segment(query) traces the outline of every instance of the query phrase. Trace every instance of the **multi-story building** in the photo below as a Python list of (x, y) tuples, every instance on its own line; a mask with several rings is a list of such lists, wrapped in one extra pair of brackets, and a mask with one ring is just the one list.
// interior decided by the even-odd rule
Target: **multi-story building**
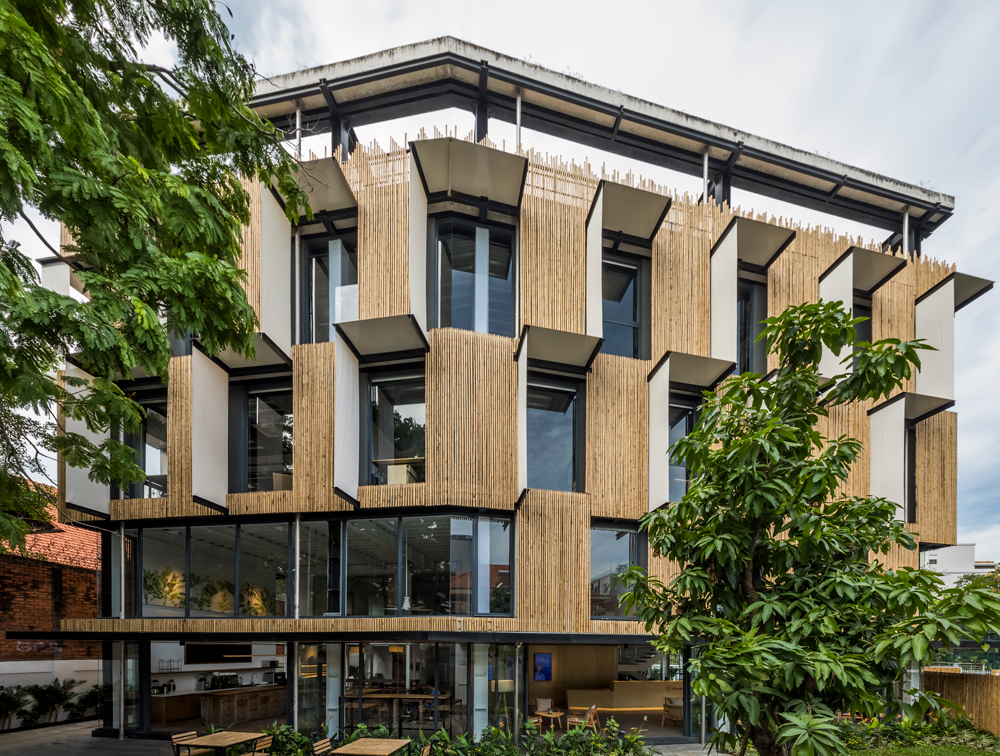
[[(330, 133), (330, 157), (304, 159), (301, 173), (316, 219), (290, 224), (276, 190), (252, 182), (253, 219), (245, 234), (246, 293), (260, 320), (256, 361), (204, 353), (196, 335), (177, 342), (167, 385), (144, 377), (121, 381), (148, 413), (142, 435), (131, 440), (148, 475), (145, 483), (123, 492), (93, 486), (84, 471), (62, 468), (64, 511), (104, 530), (106, 616), (63, 620), (61, 637), (104, 641), (107, 680), (117, 695), (105, 725), (139, 731), (199, 715), (222, 725), (281, 712), (303, 732), (372, 723), (478, 732), (489, 723), (514, 724), (529, 706), (587, 707), (663, 734), (691, 732), (696, 717), (680, 660), (651, 652), (643, 625), (622, 613), (615, 572), (635, 563), (666, 579), (673, 568), (650, 554), (637, 519), (685, 494), (686, 470), (668, 462), (667, 447), (693, 427), (701, 394), (736, 369), (766, 374), (775, 364), (754, 342), (762, 318), (804, 301), (841, 300), (867, 318), (871, 339), (924, 337), (937, 348), (903, 392), (882, 404), (833, 408), (822, 430), (860, 438), (865, 448), (845, 489), (892, 498), (924, 550), (956, 540), (956, 415), (954, 411), (954, 314), (992, 284), (921, 255), (921, 243), (954, 212), (953, 198), (695, 118), (449, 38), (265, 80), (252, 105), (290, 136)], [(520, 126), (703, 178), (700, 198), (520, 148)], [(477, 127), (467, 140), (437, 133), (383, 149), (359, 145), (352, 127), (459, 106), (474, 109)], [(829, 230), (742, 211), (730, 205), (732, 186), (885, 229), (890, 238), (874, 246)], [(215, 697), (197, 692), (199, 674), (228, 685), (235, 675), (279, 686)], [(491, 142), (490, 118), (517, 124), (517, 145)], [(177, 693), (170, 707), (149, 689), (169, 676)], [(68, 291), (71, 273), (53, 263), (45, 280)], [(917, 566), (917, 552), (900, 552), (889, 564)], [(682, 699), (671, 719), (662, 716), (665, 698)]]
[(941, 573), (944, 584), (948, 587), (954, 587), (960, 579), (988, 575), (997, 570), (997, 562), (990, 560), (976, 560), (976, 544), (958, 544), (950, 546), (923, 551), (920, 555), (921, 567)]

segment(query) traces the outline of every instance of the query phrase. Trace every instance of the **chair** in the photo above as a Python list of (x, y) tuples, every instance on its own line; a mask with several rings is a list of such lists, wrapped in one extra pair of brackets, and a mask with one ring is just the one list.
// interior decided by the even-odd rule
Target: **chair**
[(526, 712), (525, 723), (533, 723), (540, 732), (541, 729), (541, 717), (537, 716), (533, 713), (537, 711), (537, 699), (532, 699), (530, 703), (530, 708), (529, 712)]
[(535, 712), (541, 711), (542, 712), (546, 712), (553, 707), (551, 698), (541, 698), (537, 700), (537, 704), (534, 708)]
[(589, 707), (584, 716), (567, 716), (567, 730), (571, 727), (580, 726), (584, 728), (590, 727), (596, 733), (600, 733), (600, 725), (596, 709), (596, 704)]
[(330, 754), (333, 749), (332, 744), (329, 738), (325, 738), (313, 743), (312, 752), (315, 755)]
[(422, 750), (421, 748), (420, 756), (430, 756), (431, 748), (431, 743), (428, 743)]
[(662, 728), (667, 720), (672, 722), (683, 723), (683, 698), (664, 698), (663, 713), (661, 720), (661, 726)]
[(270, 750), (273, 740), (273, 735), (267, 735), (256, 740), (252, 751), (240, 755), (243, 756), (267, 756), (266, 751)]
[(186, 748), (185, 756), (212, 756), (214, 753), (213, 749), (196, 748), (192, 751), (192, 746), (186, 745), (186, 741), (190, 741), (198, 737), (198, 733), (193, 730), (180, 733), (173, 733), (171, 736), (171, 744), (174, 752), (174, 756), (182, 756), (181, 749)]

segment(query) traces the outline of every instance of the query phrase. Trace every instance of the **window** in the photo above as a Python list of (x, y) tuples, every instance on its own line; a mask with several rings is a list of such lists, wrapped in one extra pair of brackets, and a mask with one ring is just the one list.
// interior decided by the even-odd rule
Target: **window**
[[(860, 342), (872, 343), (872, 303), (871, 299), (860, 300), (856, 297), (853, 307), (853, 318), (866, 318), (866, 320), (856, 325), (856, 340)], [(855, 357), (853, 363), (854, 370), (858, 369), (859, 358)]]
[(600, 352), (634, 358), (648, 358), (648, 335), (646, 331), (648, 319), (649, 293), (646, 288), (649, 268), (648, 261), (638, 257), (604, 255), (602, 267), (603, 344)]
[(473, 536), (473, 519), (469, 517), (451, 517), (446, 515), (433, 517), (410, 517), (402, 519), (403, 559), (404, 564), (402, 611), (403, 615), (471, 615)]
[(514, 265), (513, 236), (509, 231), (453, 220), (439, 220), (437, 227), (437, 253), (439, 273), (438, 322), (440, 327), (450, 327), (514, 337)]
[(527, 390), (527, 483), (529, 488), (581, 492), (583, 488), (583, 437), (584, 416), (581, 386), (578, 382), (563, 380), (544, 374), (529, 374)]
[[(695, 395), (672, 391), (670, 395), (669, 414), (669, 444), (672, 446), (691, 432), (697, 422), (699, 412), (700, 398)], [(688, 475), (685, 461), (674, 459), (671, 454), (669, 473), (669, 501), (674, 502), (680, 501), (687, 492), (688, 488)]]
[(292, 387), (288, 385), (279, 387), (249, 388), (247, 394), (247, 491), (268, 491), (291, 490), (293, 467), (292, 461), (293, 443), (293, 406)]
[(397, 592), (398, 558), (397, 518), (348, 521), (347, 526), (346, 550), (347, 558), (346, 590), (347, 616), (378, 616), (398, 614)]
[(239, 616), (254, 617), (286, 617), (286, 589), (288, 577), (289, 530), (287, 522), (257, 524), (242, 524), (239, 531)]
[(767, 316), (767, 288), (765, 282), (742, 277), (738, 280), (738, 301), (737, 306), (738, 328), (737, 363), (737, 374), (751, 372), (761, 374), (766, 373), (766, 345), (764, 341), (756, 342), (763, 329), (763, 321)]
[(137, 464), (146, 474), (145, 480), (133, 483), (127, 491), (128, 498), (159, 498), (167, 495), (167, 400), (165, 395), (157, 397), (141, 398), (137, 401), (145, 413), (139, 434), (126, 433), (124, 437), (125, 443), (135, 450)]
[(353, 243), (342, 239), (331, 239), (309, 243), (304, 270), (306, 295), (303, 299), (303, 342), (329, 342), (332, 324), (358, 320), (358, 275), (357, 252)]
[(591, 616), (597, 618), (620, 617), (628, 616), (620, 605), (620, 597), (625, 591), (624, 586), (618, 576), (622, 572), (632, 566), (643, 566), (645, 562), (641, 539), (636, 527), (613, 524), (592, 524), (591, 531), (591, 575), (590, 580)]
[(141, 613), (143, 617), (184, 617), (186, 597), (186, 528), (182, 526), (166, 528), (143, 528), (142, 554)]
[(189, 552), (190, 566), (190, 617), (233, 617), (236, 606), (236, 525), (191, 527)]
[(510, 562), (512, 529), (510, 519), (480, 517), (478, 521), (477, 598), (477, 614), (508, 614), (512, 612), (511, 599), (511, 567)]
[(906, 455), (905, 505), (906, 523), (916, 523), (916, 510), (917, 506), (916, 495), (916, 423), (912, 421), (906, 421), (905, 451)]
[(300, 524), (300, 556), (298, 578), (300, 616), (338, 616), (341, 611), (341, 522), (315, 522), (305, 521)]
[(369, 399), (366, 416), (362, 424), (362, 484), (378, 485), (416, 483), (425, 481), (425, 383), (423, 365), (413, 369), (371, 374), (369, 378)]

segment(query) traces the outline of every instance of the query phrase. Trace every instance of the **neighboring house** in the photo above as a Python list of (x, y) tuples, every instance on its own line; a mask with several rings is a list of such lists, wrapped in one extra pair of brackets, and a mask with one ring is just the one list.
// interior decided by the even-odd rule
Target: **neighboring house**
[(976, 544), (959, 544), (955, 545), (921, 552), (921, 566), (927, 569), (942, 573), (942, 579), (947, 587), (953, 587), (963, 577), (970, 575), (986, 575), (997, 569), (997, 563), (993, 561), (975, 560)]
[[(601, 700), (625, 727), (654, 728), (665, 697), (684, 697), (684, 725), (654, 730), (694, 735), (689, 686), (681, 679), (627, 680), (638, 659), (659, 662), (659, 677), (674, 677), (681, 660), (656, 658), (643, 624), (623, 614), (616, 572), (636, 564), (667, 580), (673, 567), (651, 554), (638, 518), (685, 495), (688, 471), (667, 459), (667, 448), (695, 424), (702, 394), (734, 370), (765, 374), (776, 365), (754, 342), (763, 319), (804, 301), (842, 301), (868, 320), (858, 328), (863, 340), (924, 338), (935, 347), (904, 392), (871, 407), (834, 407), (821, 424), (825, 435), (857, 437), (866, 446), (844, 490), (893, 500), (924, 551), (956, 542), (957, 418), (954, 405), (954, 314), (992, 285), (921, 255), (921, 243), (954, 212), (954, 198), (693, 117), (452, 39), (447, 38), (261, 81), (254, 107), (280, 129), (332, 134), (333, 157), (305, 161), (300, 175), (316, 218), (292, 227), (274, 188), (249, 181), (253, 218), (243, 238), (247, 296), (260, 321), (255, 363), (231, 353), (208, 357), (195, 337), (176, 342), (167, 386), (145, 377), (120, 383), (148, 412), (141, 433), (127, 437), (149, 479), (124, 491), (91, 484), (85, 472), (62, 466), (60, 496), (68, 513), (104, 531), (101, 617), (62, 620), (60, 632), (20, 632), (20, 639), (105, 641), (105, 682), (125, 702), (109, 707), (101, 734), (117, 734), (121, 707), (130, 733), (192, 725), (202, 710), (215, 725), (281, 715), (304, 733), (384, 722), (406, 734), (442, 724), (456, 734), (516, 720), (533, 701)], [(674, 194), (668, 188), (489, 141), (490, 116), (704, 178), (702, 198)], [(457, 106), (474, 108), (477, 128), (468, 140), (437, 136), (382, 149), (361, 147), (350, 127)], [(888, 230), (885, 246), (731, 208), (732, 186), (817, 210)], [(199, 687), (261, 680), (273, 687), (231, 693), (228, 715)], [(65, 293), (76, 284), (69, 268), (55, 259), (42, 262), (45, 284)], [(888, 567), (917, 566), (918, 554), (894, 549)], [(827, 354), (823, 375), (852, 369)]]

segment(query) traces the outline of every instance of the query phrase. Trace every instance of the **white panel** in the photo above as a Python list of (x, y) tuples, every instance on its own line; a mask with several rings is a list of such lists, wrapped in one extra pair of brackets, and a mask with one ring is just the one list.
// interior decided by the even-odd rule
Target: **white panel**
[(604, 189), (603, 184), (595, 200), (593, 211), (586, 229), (586, 286), (585, 333), (590, 337), (603, 338), (602, 264), (603, 251), (602, 246), (603, 224), (603, 196)]
[[(88, 477), (89, 470), (72, 467), (66, 464), (65, 499), (66, 503), (103, 513), (109, 513), (110, 488), (106, 485), (92, 482)], [(65, 422), (65, 430), (83, 436), (94, 445), (99, 445), (108, 439), (108, 433), (98, 434), (88, 430), (85, 423), (67, 418)], [(92, 381), (92, 376), (76, 367), (66, 364), (65, 375)], [(64, 266), (68, 272), (68, 266)]]
[[(853, 253), (843, 258), (819, 283), (819, 298), (823, 301), (833, 302), (840, 301), (853, 312), (854, 267), (853, 262)], [(852, 369), (851, 364), (841, 364), (841, 360), (849, 353), (850, 349), (844, 349), (839, 356), (824, 346), (819, 368), (819, 374), (823, 377), (828, 379)]]
[(228, 487), (228, 374), (197, 348), (192, 353), (192, 494), (220, 506), (225, 506)]
[(916, 376), (916, 393), (950, 400), (954, 399), (954, 322), (955, 283), (952, 279), (915, 305), (915, 337), (924, 339), (939, 351), (920, 351), (920, 357), (922, 365)]
[(358, 496), (360, 439), (359, 435), (360, 401), (359, 370), (358, 360), (339, 334), (335, 334), (335, 397), (334, 420), (335, 435), (334, 444), (334, 485), (356, 500)]
[(528, 332), (525, 332), (522, 338), (525, 342), (520, 345), (520, 351), (518, 363), (517, 406), (518, 455), (518, 494), (527, 488), (526, 430), (527, 412), (527, 388)]
[(427, 333), (426, 305), (427, 199), (422, 187), (412, 151), (411, 150), (409, 167), (410, 171), (409, 244), (409, 259), (410, 311), (415, 317), (423, 332)]
[(70, 296), (71, 285), (70, 281), (71, 269), (66, 263), (56, 263), (46, 264), (42, 266), (40, 278), (42, 286), (58, 294), (65, 296)]
[(488, 228), (482, 227), (477, 227), (475, 236), (474, 285), (474, 330), (480, 333), (489, 333), (489, 240), (490, 232)]
[(649, 403), (648, 450), (649, 456), (648, 473), (649, 511), (656, 509), (669, 501), (670, 468), (668, 455), (669, 445), (669, 396), (670, 356), (648, 382)]
[(711, 259), (711, 358), (735, 362), (737, 357), (737, 301), (738, 297), (737, 278), (737, 234), (738, 228), (734, 226), (717, 247)]
[(291, 301), (291, 243), (292, 231), (290, 222), (265, 185), (261, 186), (261, 278), (260, 287), (261, 305), (260, 328), (286, 355), (290, 355), (292, 342)]
[(897, 504), (897, 519), (905, 520), (905, 491), (906, 469), (905, 439), (906, 400), (901, 398), (869, 415), (870, 433), (870, 492), (872, 496), (884, 498)]
[(488, 725), (488, 705), (490, 697), (489, 684), (489, 646), (484, 644), (473, 644), (473, 737), (477, 742)]

